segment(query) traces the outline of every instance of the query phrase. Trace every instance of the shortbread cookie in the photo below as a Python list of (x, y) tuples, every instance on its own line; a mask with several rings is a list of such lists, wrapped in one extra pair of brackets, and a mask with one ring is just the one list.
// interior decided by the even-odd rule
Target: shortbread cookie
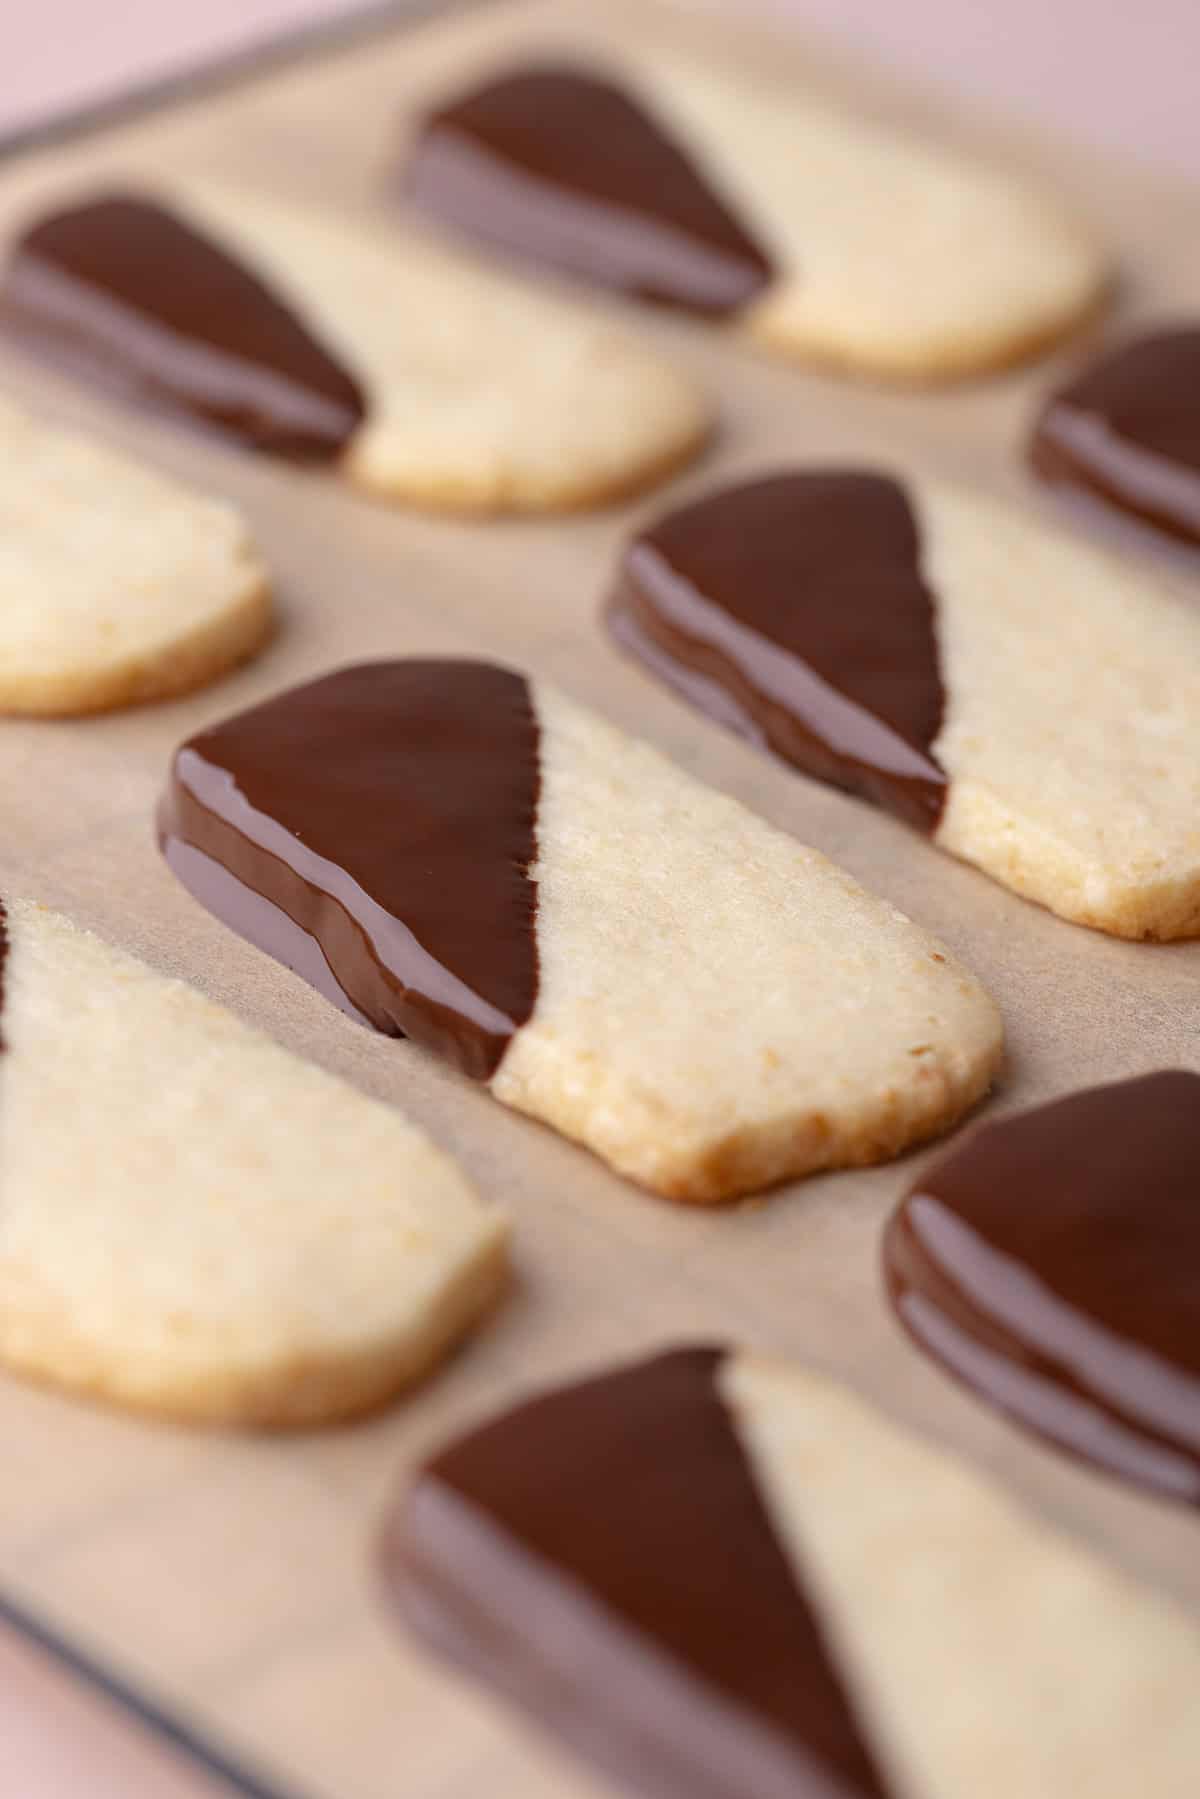
[(709, 408), (689, 379), (599, 318), (423, 244), (332, 216), (213, 187), (189, 185), (154, 194), (114, 194), (82, 200), (30, 224), (13, 248), (0, 292), (0, 330), (141, 402), (199, 422), (256, 449), (341, 464), (352, 480), (389, 498), (473, 511), (536, 511), (598, 502), (655, 480), (697, 451), (709, 429)]
[(1078, 1455), (1145, 1487), (1200, 1505), (1200, 1074), (1168, 1071), (1075, 1094), (981, 1129), (925, 1172), (893, 1217), (884, 1243), (888, 1285), (898, 1315), (916, 1341), (986, 1400)]
[(1075, 219), (1023, 180), (846, 112), (793, 84), (719, 71), (674, 55), (642, 52), (626, 66), (614, 59), (601, 69), (544, 61), (502, 71), (430, 111), (409, 153), (403, 186), (415, 204), (469, 238), (617, 290), (735, 320), (739, 328), (779, 351), (886, 377), (939, 380), (1016, 360), (1055, 339), (1095, 308), (1107, 280), (1107, 260)]
[(1127, 1799), (1131, 1767), (1156, 1799), (1182, 1799), (1193, 1792), (1200, 1759), (1200, 1624), (1026, 1512), (983, 1476), (904, 1433), (837, 1384), (786, 1366), (739, 1355), (727, 1362), (720, 1381), (798, 1579), (810, 1581), (846, 1682), (853, 1685), (876, 1752), (900, 1795), (934, 1799), (1059, 1799), (1071, 1792), (1097, 1799)]
[(97, 442), (37, 420), (0, 397), (0, 712), (39, 714), (84, 713), (172, 695), (202, 685), (254, 653), (270, 630), (271, 612), (267, 576), (242, 518), (231, 506), (196, 493)]
[(1123, 937), (1170, 939), (1200, 934), (1200, 615), (1192, 598), (1145, 571), (1009, 509), (937, 482), (843, 469), (789, 471), (718, 492), (667, 515), (635, 536), (623, 557), (607, 615), (618, 641), (703, 710), (814, 775), (885, 805), (940, 845), (1065, 918)]
[(377, 1406), (424, 1373), (475, 1321), (502, 1285), (507, 1260), (503, 1216), (480, 1201), (457, 1167), (401, 1116), (288, 1054), (189, 987), (166, 979), (42, 907), (10, 899), (0, 958), (0, 1361), (12, 1370), (95, 1398), (184, 1420), (277, 1427), (317, 1425)]
[(213, 911), (367, 1023), (438, 1050), (508, 1103), (584, 1143), (625, 1175), (679, 1201), (714, 1202), (821, 1168), (880, 1160), (949, 1125), (985, 1090), (999, 1057), (1001, 1030), (993, 1003), (932, 939), (837, 868), (540, 683), (483, 663), (406, 661), (355, 666), (288, 693), (194, 736), (176, 755), (160, 825), (167, 859), (185, 884)]
[(1026, 1799), (1126, 1799), (1132, 1767), (1157, 1799), (1191, 1796), (1200, 1752), (1200, 1626), (1044, 1526), (946, 1454), (909, 1438), (832, 1381), (737, 1352), (686, 1349), (536, 1397), (453, 1444), (427, 1466), (387, 1525), (382, 1562), (391, 1595), (421, 1637), (524, 1708), (568, 1744), (649, 1799)]
[(1184, 539), (1200, 543), (1200, 326), (1183, 326), (1138, 337), (1106, 352), (1053, 395), (1039, 418), (1031, 447), (1035, 470), (1050, 482), (1076, 487)]

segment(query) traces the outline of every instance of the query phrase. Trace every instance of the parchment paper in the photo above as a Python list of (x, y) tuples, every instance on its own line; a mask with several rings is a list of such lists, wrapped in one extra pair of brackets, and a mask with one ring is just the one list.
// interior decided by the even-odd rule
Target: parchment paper
[[(317, 1799), (578, 1799), (608, 1791), (485, 1696), (443, 1673), (393, 1629), (375, 1585), (369, 1553), (382, 1508), (423, 1453), (446, 1435), (533, 1386), (676, 1339), (742, 1339), (834, 1369), (897, 1414), (988, 1464), (1040, 1509), (1200, 1611), (1197, 1517), (1141, 1497), (1038, 1446), (958, 1390), (910, 1349), (880, 1298), (879, 1228), (918, 1162), (815, 1180), (730, 1212), (694, 1214), (651, 1199), (415, 1050), (360, 1029), (208, 916), (167, 873), (153, 845), (152, 814), (172, 746), (205, 722), (350, 658), (445, 651), (491, 654), (545, 675), (834, 858), (945, 938), (993, 989), (1007, 1016), (1011, 1060), (993, 1110), (1168, 1063), (1199, 1067), (1200, 948), (1120, 945), (1063, 924), (940, 855), (879, 813), (810, 783), (721, 733), (617, 656), (596, 626), (596, 609), (620, 539), (662, 495), (607, 513), (550, 522), (466, 524), (409, 515), (358, 499), (326, 475), (298, 473), (133, 417), (5, 355), (0, 370), (6, 388), (243, 504), (276, 573), (283, 620), (275, 645), (245, 671), (185, 701), (92, 721), (0, 725), (0, 890), (33, 894), (214, 995), (294, 1049), (407, 1108), (517, 1217), (519, 1281), (496, 1319), (433, 1381), (374, 1423), (305, 1439), (240, 1439), (144, 1425), (0, 1379), (0, 1583), (215, 1737)], [(0, 169), (0, 230), (45, 187), (96, 185), (106, 175), (197, 169), (390, 216), (381, 187), (407, 105), (522, 45), (561, 46), (579, 32), (713, 34), (647, 3), (589, 8), (521, 0), (378, 38)], [(1018, 453), (1037, 396), (1069, 360), (943, 393), (882, 392), (762, 361), (710, 328), (643, 311), (629, 316), (711, 384), (724, 416), (721, 444), (671, 495), (792, 458), (932, 468), (1014, 495), (1050, 517), (1064, 510), (1025, 479)], [(1200, 302), (1198, 194), (1011, 139), (1001, 148), (1072, 192), (1123, 248), (1123, 319), (1181, 311)], [(929, 113), (816, 55), (735, 38), (721, 52), (765, 56), (884, 112)], [(1103, 527), (1119, 544), (1200, 588), (1200, 559), (1157, 547), (1145, 533)]]

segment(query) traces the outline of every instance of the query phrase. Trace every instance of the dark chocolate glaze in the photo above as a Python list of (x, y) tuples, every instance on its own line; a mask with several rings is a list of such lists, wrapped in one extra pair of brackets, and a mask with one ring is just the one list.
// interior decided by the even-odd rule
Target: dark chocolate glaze
[(280, 299), (232, 255), (161, 205), (136, 196), (117, 193), (95, 198), (43, 218), (28, 228), (12, 250), (0, 289), (0, 328), (71, 371), (150, 409), (187, 417), (257, 450), (305, 460), (337, 459), (364, 418), (365, 400), (355, 380)]
[(689, 157), (633, 96), (611, 80), (570, 67), (537, 66), (502, 75), (428, 115), (403, 174), (405, 191), (418, 207), (459, 231), (499, 249), (630, 295), (706, 314), (728, 314), (749, 304), (773, 276), (767, 255)]
[(915, 1340), (985, 1398), (1047, 1438), (1131, 1481), (1200, 1504), (1200, 1075), (1166, 1072), (1082, 1093), (975, 1130), (930, 1169), (893, 1216), (885, 1236), (886, 1283), (899, 1316)]
[(177, 752), (158, 822), (164, 855), (186, 886), (227, 924), (299, 972), (348, 1012), (387, 1034), (409, 1036), (480, 1080), (492, 1076), (514, 1031), (531, 1016), (537, 990), (536, 885), (532, 879), (540, 776), (539, 731), (525, 678), (480, 662), (411, 660), (358, 665), (292, 690), (196, 735)]
[(388, 1527), (383, 1556), (387, 1587), (410, 1623), (439, 1649), (500, 1688), (575, 1748), (633, 1788), (657, 1799), (883, 1799), (886, 1793), (817, 1621), (775, 1533), (715, 1382), (721, 1351), (680, 1350), (570, 1386), (521, 1406), (461, 1440), (429, 1465)]
[(1050, 399), (1038, 421), (1031, 448), (1033, 467), (1047, 480), (1082, 489), (1181, 538), (1200, 543), (1200, 327), (1165, 330), (1133, 340), (1102, 356)]
[(921, 575), (918, 524), (902, 487), (890, 478), (862, 471), (788, 472), (724, 490), (667, 515), (632, 539), (608, 607), (608, 625), (617, 640), (705, 712), (816, 777), (870, 799), (918, 828), (932, 833), (941, 817), (947, 782), (932, 753), (944, 710), (933, 597)]

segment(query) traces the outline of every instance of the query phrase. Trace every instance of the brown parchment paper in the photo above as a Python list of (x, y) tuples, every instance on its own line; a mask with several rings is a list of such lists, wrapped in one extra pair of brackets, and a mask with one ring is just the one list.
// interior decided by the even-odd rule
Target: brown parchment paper
[[(967, 1398), (910, 1349), (881, 1301), (879, 1227), (918, 1162), (813, 1180), (732, 1212), (695, 1214), (652, 1200), (408, 1046), (366, 1033), (213, 920), (169, 877), (154, 848), (151, 816), (172, 746), (207, 721), (350, 658), (445, 651), (491, 654), (547, 676), (840, 862), (945, 938), (991, 987), (1006, 1012), (1011, 1058), (993, 1110), (1168, 1063), (1200, 1067), (1200, 948), (1121, 945), (1059, 922), (936, 852), (882, 815), (806, 781), (711, 727), (617, 656), (597, 628), (595, 611), (620, 539), (662, 496), (596, 515), (541, 522), (464, 523), (407, 514), (359, 499), (332, 479), (258, 461), (124, 413), (4, 354), (4, 387), (243, 504), (276, 574), (282, 620), (276, 643), (245, 671), (185, 701), (87, 722), (0, 723), (0, 890), (32, 894), (201, 987), (290, 1046), (417, 1117), (517, 1219), (518, 1281), (494, 1321), (433, 1381), (374, 1422), (310, 1438), (253, 1440), (143, 1425), (0, 1378), (0, 1583), (219, 1741), (315, 1799), (579, 1799), (609, 1791), (499, 1706), (430, 1663), (389, 1623), (368, 1553), (384, 1506), (420, 1457), (447, 1434), (532, 1386), (676, 1339), (742, 1339), (834, 1369), (899, 1416), (989, 1465), (1040, 1510), (1200, 1611), (1200, 1520), (1072, 1465)], [(390, 217), (382, 185), (407, 108), (494, 58), (596, 38), (628, 44), (649, 30), (712, 38), (715, 28), (662, 6), (517, 0), (394, 31), (0, 167), (0, 232), (46, 189), (177, 170), (201, 170)], [(630, 319), (709, 383), (723, 415), (719, 446), (671, 490), (673, 499), (717, 478), (798, 458), (942, 470), (1063, 518), (1062, 502), (1034, 490), (1017, 456), (1037, 396), (1071, 358), (937, 394), (881, 391), (768, 363), (711, 328), (641, 311)], [(992, 131), (988, 140), (1074, 195), (1122, 250), (1121, 319), (1156, 316), (1200, 304), (1198, 193)], [(981, 135), (813, 52), (733, 35), (716, 39), (720, 53), (793, 60), (799, 74), (881, 112), (932, 119), (948, 137)], [(1136, 553), (1200, 587), (1200, 559), (1077, 515)]]

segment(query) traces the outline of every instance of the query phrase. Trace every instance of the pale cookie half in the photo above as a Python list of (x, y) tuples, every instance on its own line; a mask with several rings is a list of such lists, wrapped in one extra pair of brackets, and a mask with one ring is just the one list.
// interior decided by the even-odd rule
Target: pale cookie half
[(312, 1426), (372, 1408), (424, 1373), (476, 1320), (504, 1282), (507, 1232), (502, 1215), (482, 1203), (456, 1166), (403, 1117), (285, 1052), (192, 989), (157, 973), (36, 904), (6, 901), (7, 952), (0, 957), (0, 1361), (15, 1371), (98, 1399), (183, 1420), (276, 1427)]
[(706, 1203), (821, 1169), (887, 1160), (918, 1140), (946, 1129), (986, 1090), (999, 1061), (1002, 1033), (997, 1010), (976, 981), (927, 934), (820, 854), (773, 828), (735, 801), (693, 781), (662, 756), (538, 682), (534, 690), (543, 737), (537, 866), (540, 983), (534, 1014), (515, 1036), (492, 1081), (496, 1096), (586, 1143), (621, 1172), (675, 1199)]
[(646, 49), (629, 61), (599, 42), (587, 64), (578, 49), (490, 72), (469, 91), (438, 98), (419, 129), (405, 169), (405, 188), (416, 205), (468, 238), (624, 292), (724, 318), (774, 350), (870, 375), (917, 380), (942, 380), (1013, 362), (1055, 340), (1095, 308), (1108, 282), (1109, 261), (1066, 207), (1022, 177), (846, 110), (793, 82), (720, 69), (679, 54)]
[(408, 1622), (430, 1645), (491, 1685), (632, 1792), (670, 1799), (1126, 1799), (1132, 1781), (1157, 1799), (1190, 1797), (1200, 1759), (1200, 1624), (1044, 1524), (946, 1452), (918, 1443), (829, 1379), (733, 1350), (686, 1348), (607, 1370), (531, 1397), (446, 1445), (419, 1473), (388, 1519), (381, 1551), (386, 1586)]
[(35, 714), (85, 713), (173, 695), (206, 683), (255, 652), (271, 628), (268, 578), (242, 518), (232, 506), (196, 493), (96, 441), (36, 419), (0, 396), (0, 712)]
[(848, 112), (782, 82), (732, 80), (714, 69), (665, 58), (637, 71), (648, 93), (691, 140), (720, 183), (764, 236), (777, 267), (776, 279), (746, 315), (746, 328), (770, 347), (869, 374), (917, 380), (946, 380), (1014, 362), (1047, 346), (1086, 317), (1100, 301), (1110, 276), (1110, 259), (1066, 207), (1019, 176)]
[(177, 752), (159, 825), (169, 863), (203, 903), (365, 1022), (426, 1044), (490, 1085), (497, 1098), (582, 1142), (623, 1174), (675, 1200), (707, 1204), (817, 1170), (881, 1160), (950, 1125), (986, 1090), (1000, 1056), (1002, 1028), (992, 1000), (932, 938), (828, 861), (540, 682), (481, 662), (411, 661), (360, 665), (294, 690), (197, 735)]
[(936, 600), (947, 709), (933, 752), (950, 782), (935, 842), (1066, 918), (1123, 937), (1167, 940), (1200, 934), (1200, 615), (1192, 596), (1143, 568), (1009, 508), (953, 488), (920, 482), (915, 489), (924, 545), (923, 565)]
[(711, 715), (814, 775), (885, 805), (945, 848), (1067, 919), (1123, 937), (1171, 939), (1200, 934), (1200, 615), (1192, 598), (1153, 573), (1006, 506), (938, 482), (861, 469), (793, 469), (718, 491), (658, 519), (635, 536), (622, 558), (608, 619), (622, 645)]
[(463, 261), (428, 243), (336, 214), (200, 182), (138, 192), (77, 196), (26, 225), (14, 243), (0, 293), (0, 325), (28, 345), (145, 404), (189, 417), (257, 449), (340, 465), (353, 481), (387, 498), (471, 512), (540, 511), (600, 503), (659, 479), (698, 450), (711, 429), (711, 408), (690, 378), (595, 313)]
[(943, 1452), (914, 1439), (835, 1383), (782, 1364), (739, 1355), (730, 1358), (719, 1378), (798, 1576), (820, 1599), (830, 1643), (855, 1690), (884, 1764), (894, 1769), (897, 1799), (1039, 1799), (1127, 1799), (1132, 1781), (1156, 1799), (1191, 1799), (1200, 1765), (1200, 1629), (1194, 1620), (1027, 1513), (990, 1482)]

